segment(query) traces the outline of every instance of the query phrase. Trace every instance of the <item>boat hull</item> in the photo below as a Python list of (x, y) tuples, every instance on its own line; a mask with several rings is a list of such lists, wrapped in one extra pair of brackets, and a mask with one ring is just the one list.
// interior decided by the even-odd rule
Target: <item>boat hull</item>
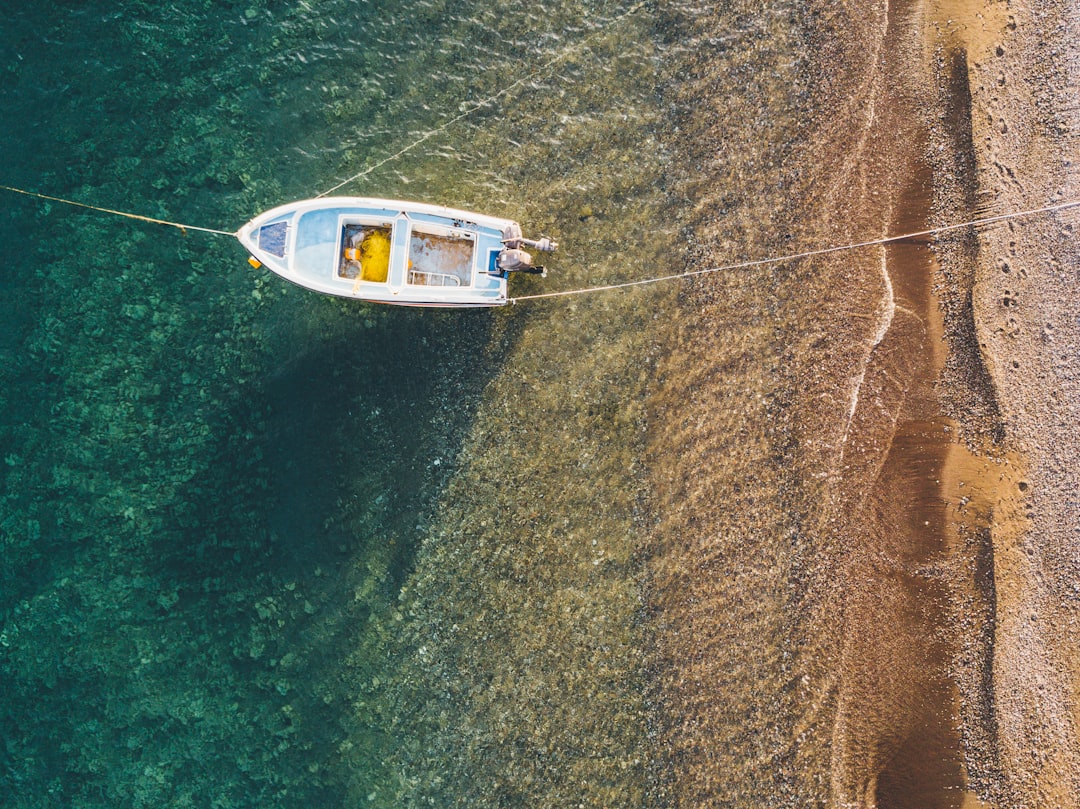
[(270, 209), (242, 227), (237, 237), (259, 263), (289, 281), (308, 289), (335, 296), (396, 305), (435, 307), (497, 307), (507, 303), (507, 279), (497, 264), (504, 229), (516, 223), (511, 220), (421, 203), (362, 197), (331, 197), (297, 202)]

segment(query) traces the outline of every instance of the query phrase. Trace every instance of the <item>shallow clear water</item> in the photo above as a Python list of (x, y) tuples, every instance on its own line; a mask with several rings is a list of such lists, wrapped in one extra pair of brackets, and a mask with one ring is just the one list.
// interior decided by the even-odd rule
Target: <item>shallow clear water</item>
[[(274, 806), (564, 802), (628, 805), (643, 801), (648, 763), (635, 539), (643, 521), (641, 445), (651, 326), (664, 293), (495, 312), (412, 312), (330, 301), (250, 270), (236, 242), (7, 196), (0, 229), (9, 250), (0, 303), (0, 494), (3, 736), (0, 794), (6, 806)], [(371, 173), (341, 192), (412, 198), (513, 216), (565, 243), (545, 288), (608, 282), (669, 271), (676, 220), (667, 214), (666, 120), (656, 100), (665, 68), (653, 19), (624, 7), (568, 2), (535, 13), (515, 4), (187, 2), (43, 3), (5, 16), (0, 46), (2, 182), (112, 208), (228, 231), (272, 204), (316, 194), (369, 167)], [(445, 124), (445, 129), (384, 166), (376, 163)], [(451, 120), (511, 85), (496, 103)], [(514, 279), (519, 293), (539, 289), (539, 281)]]

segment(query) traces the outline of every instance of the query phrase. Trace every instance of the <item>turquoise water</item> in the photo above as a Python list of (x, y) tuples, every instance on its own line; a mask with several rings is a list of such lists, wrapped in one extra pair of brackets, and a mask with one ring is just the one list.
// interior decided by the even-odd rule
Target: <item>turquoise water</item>
[[(629, 805), (644, 800), (649, 765), (634, 539), (645, 520), (641, 499), (642, 407), (656, 296), (492, 313), (389, 310), (321, 298), (250, 270), (237, 243), (226, 237), (158, 227), (8, 195), (0, 222), (8, 259), (0, 281), (0, 542), (1, 803), (10, 807), (137, 806), (536, 805), (572, 799), (591, 805)], [(371, 173), (342, 192), (404, 197), (511, 215), (567, 244), (552, 273), (563, 287), (645, 276), (664, 264), (677, 224), (661, 226), (668, 167), (657, 90), (664, 72), (654, 19), (612, 4), (565, 2), (536, 13), (516, 4), (321, 2), (130, 2), (115, 4), (45, 2), (5, 15), (0, 43), (1, 182), (111, 208), (227, 231), (275, 203), (313, 195), (368, 167)], [(446, 129), (385, 166), (379, 161), (445, 124)], [(452, 119), (520, 79), (498, 103)]]
[[(0, 278), (0, 687), (0, 802), (9, 807), (114, 807), (824, 805), (829, 789), (829, 661), (813, 658), (813, 681), (795, 667), (831, 640), (808, 637), (801, 572), (816, 551), (800, 524), (817, 502), (800, 431), (828, 421), (834, 373), (817, 382), (818, 300), (840, 295), (834, 276), (781, 268), (477, 312), (406, 311), (324, 298), (250, 269), (237, 242), (6, 195), (0, 227), (9, 260)], [(548, 278), (513, 279), (512, 294), (572, 289), (793, 252), (814, 230), (815, 160), (805, 142), (812, 112), (808, 41), (799, 4), (643, 5), (571, 0), (536, 7), (506, 2), (127, 2), (116, 5), (46, 3), (5, 16), (0, 44), (1, 183), (188, 224), (231, 230), (266, 208), (353, 180), (341, 192), (411, 198), (511, 217), (562, 242)]]

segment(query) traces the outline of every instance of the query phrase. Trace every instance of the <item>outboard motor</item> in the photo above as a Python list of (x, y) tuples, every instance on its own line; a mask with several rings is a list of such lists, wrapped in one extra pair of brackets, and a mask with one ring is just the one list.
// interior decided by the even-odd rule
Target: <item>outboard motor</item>
[(503, 229), (502, 238), (503, 249), (499, 254), (497, 260), (498, 269), (503, 273), (518, 272), (545, 275), (544, 266), (533, 266), (533, 257), (522, 247), (527, 247), (544, 252), (553, 252), (558, 248), (558, 243), (546, 237), (537, 240), (523, 239), (522, 231), (518, 223), (512, 223)]

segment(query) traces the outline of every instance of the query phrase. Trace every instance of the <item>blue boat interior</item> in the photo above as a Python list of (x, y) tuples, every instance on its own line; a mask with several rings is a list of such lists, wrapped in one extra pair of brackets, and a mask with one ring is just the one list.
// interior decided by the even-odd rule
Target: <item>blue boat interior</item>
[(297, 211), (287, 209), (260, 225), (254, 237), (259, 249), (275, 270), (310, 288), (351, 297), (408, 295), (409, 287), (418, 295), (432, 295), (431, 301), (459, 300), (462, 295), (477, 301), (497, 300), (505, 295), (505, 274), (498, 268), (501, 232), (491, 227), (479, 228), (475, 223), (427, 213), (372, 207), (338, 206)]
[(272, 255), (283, 258), (285, 254), (286, 237), (288, 230), (288, 221), (279, 221), (261, 227), (259, 231), (258, 243), (260, 248)]

